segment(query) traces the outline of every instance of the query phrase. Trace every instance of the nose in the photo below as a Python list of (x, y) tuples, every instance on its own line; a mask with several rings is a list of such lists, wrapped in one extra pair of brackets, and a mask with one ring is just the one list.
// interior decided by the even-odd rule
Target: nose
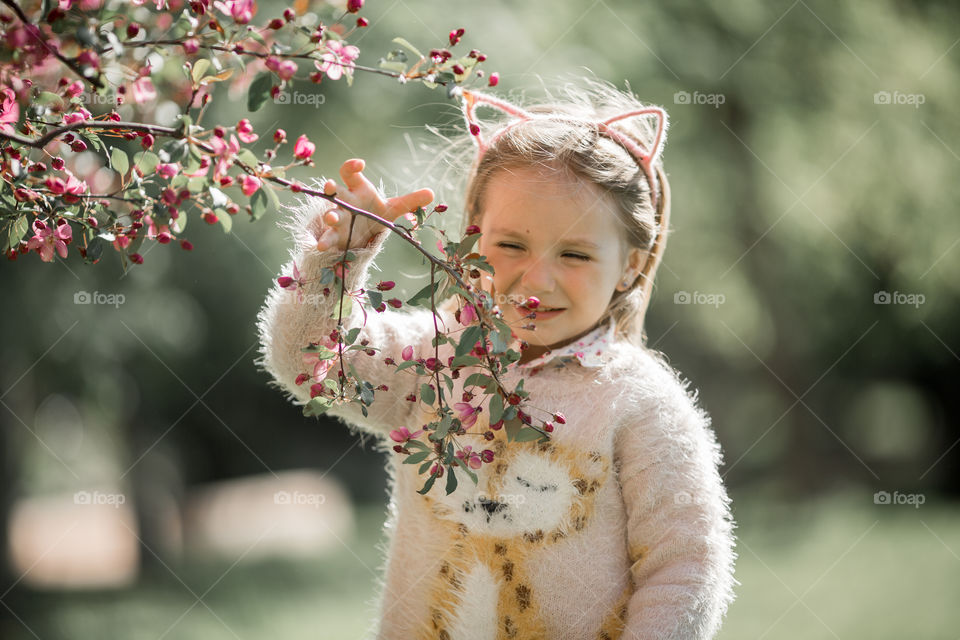
[(530, 295), (549, 293), (553, 291), (555, 286), (555, 279), (549, 261), (541, 257), (533, 257), (524, 267), (524, 271), (520, 280), (523, 290)]

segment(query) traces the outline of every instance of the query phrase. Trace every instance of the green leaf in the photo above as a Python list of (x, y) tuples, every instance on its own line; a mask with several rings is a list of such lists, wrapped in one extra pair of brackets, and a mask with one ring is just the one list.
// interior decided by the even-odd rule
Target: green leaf
[(415, 366), (420, 363), (415, 360), (408, 360), (410, 361), (405, 361), (396, 366), (396, 371), (401, 371), (408, 368)]
[[(474, 373), (467, 377), (464, 383), (464, 387), (475, 386), (485, 386), (492, 381), (491, 377), (481, 373)], [(456, 362), (455, 358), (454, 362)]]
[(405, 39), (401, 37), (395, 37), (392, 42), (400, 45), (406, 48), (418, 58), (424, 58), (423, 54), (415, 47)]
[(408, 440), (405, 445), (408, 448), (412, 448), (420, 450), (428, 451), (432, 451), (433, 449), (425, 443), (419, 440)]
[[(251, 85), (248, 94), (248, 101), (247, 106), (249, 111), (258, 111), (269, 99), (274, 80), (272, 72), (261, 72), (254, 80)], [(254, 30), (247, 33), (254, 33)]]
[(379, 306), (382, 302), (382, 292), (373, 290), (369, 290), (366, 292), (370, 301), (370, 305), (375, 308)]
[(26, 215), (21, 215), (10, 225), (8, 235), (8, 247), (13, 247), (17, 245), (27, 232), (29, 228), (29, 223)]
[(257, 157), (248, 149), (245, 148), (238, 151), (237, 156), (238, 160), (253, 168), (257, 166), (258, 162)]
[(472, 325), (463, 332), (455, 352), (455, 357), (460, 357), (466, 355), (472, 350), (474, 346), (482, 337), (481, 325)]
[(195, 85), (202, 79), (205, 73), (209, 68), (211, 63), (209, 59), (203, 58), (195, 61), (191, 75), (192, 79)]
[(446, 494), (448, 495), (452, 493), (456, 490), (458, 482), (455, 475), (453, 466), (447, 468)]
[(473, 356), (469, 355), (464, 355), (455, 357), (451, 364), (452, 367), (469, 366), (473, 366), (479, 364), (481, 361), (481, 359), (475, 356)]
[(504, 427), (508, 440), (509, 441), (516, 441), (523, 424), (517, 419), (506, 420)]
[[(182, 233), (186, 226), (188, 217), (185, 210), (180, 210), (179, 212), (178, 219), (170, 221), (170, 228), (174, 230), (178, 234)], [(138, 239), (144, 237), (143, 234), (138, 236)]]
[(454, 457), (453, 460), (454, 464), (455, 464), (463, 469), (475, 484), (478, 484), (478, 479), (475, 473), (469, 467), (466, 463), (458, 458)]
[(434, 282), (433, 284), (429, 284), (419, 291), (411, 298), (407, 302), (408, 305), (415, 306), (419, 305), (421, 302), (430, 300), (431, 296), (437, 289), (439, 285), (439, 282)]
[(332, 401), (328, 398), (318, 396), (313, 398), (304, 406), (303, 415), (310, 417), (320, 416), (328, 410), (332, 404)]
[(424, 486), (418, 493), (422, 495), (426, 495), (432, 487), (436, 479), (437, 475), (431, 475), (426, 482)]
[(439, 440), (445, 437), (448, 433), (452, 425), (453, 419), (451, 415), (446, 415), (441, 421), (435, 432), (433, 436), (435, 440)]
[(421, 475), (427, 472), (433, 462), (432, 460), (426, 460), (419, 468), (417, 473)]
[(431, 451), (422, 451), (413, 453), (408, 456), (404, 459), (403, 464), (414, 464), (419, 463), (423, 461), (430, 455)]
[(378, 65), (381, 69), (398, 73), (405, 73), (407, 66), (405, 62), (386, 60), (388, 59), (381, 58)]
[(503, 400), (500, 394), (496, 392), (491, 399), (489, 405), (489, 423), (494, 424), (500, 420), (503, 415), (504, 410), (503, 405)]
[(227, 233), (231, 232), (232, 228), (233, 219), (224, 209), (219, 209), (215, 211), (219, 222), (223, 228), (224, 232)]
[(111, 152), (111, 164), (114, 170), (118, 172), (121, 176), (125, 176), (129, 169), (129, 160), (126, 152), (118, 147), (114, 147)]
[(520, 442), (540, 440), (547, 440), (547, 438), (537, 430), (530, 427), (523, 427), (515, 434), (515, 441)]
[(471, 250), (477, 242), (481, 235), (480, 233), (476, 233), (467, 236), (462, 240), (457, 250), (457, 255), (462, 257), (470, 253)]
[(420, 392), (421, 398), (426, 404), (431, 405), (435, 402), (435, 390), (426, 383), (422, 383), (420, 388)]
[(205, 190), (207, 183), (207, 177), (198, 176), (189, 179), (187, 183), (187, 189), (192, 193), (198, 193)]
[(148, 151), (144, 151), (134, 154), (134, 165), (138, 167), (143, 172), (145, 176), (154, 173), (158, 164), (160, 163), (160, 159), (155, 153)]
[(359, 327), (355, 327), (350, 329), (345, 337), (345, 344), (349, 345), (353, 344), (356, 340), (360, 332), (361, 328)]
[(250, 200), (250, 204), (252, 212), (252, 219), (255, 220), (259, 219), (267, 210), (267, 196), (262, 188), (254, 193)]

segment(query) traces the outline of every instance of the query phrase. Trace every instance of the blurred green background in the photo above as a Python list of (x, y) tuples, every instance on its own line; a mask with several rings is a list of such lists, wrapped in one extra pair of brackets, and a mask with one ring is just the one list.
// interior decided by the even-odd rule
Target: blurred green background
[[(959, 202), (960, 5), (950, 2), (774, 1), (640, 3), (622, 0), (588, 2), (368, 0), (362, 12), (373, 24), (356, 39), (362, 64), (374, 66), (399, 34), (424, 49), (443, 46), (451, 28), (467, 27), (461, 47), (488, 53), (487, 71), (500, 71), (502, 88), (540, 96), (540, 86), (587, 74), (632, 87), (642, 100), (665, 106), (672, 117), (665, 158), (673, 190), (672, 234), (648, 319), (650, 342), (696, 385), (725, 452), (724, 473), (738, 524), (738, 598), (730, 610), (720, 638), (957, 638), (960, 621), (960, 472), (957, 384), (960, 380), (960, 231)], [(288, 240), (273, 211), (256, 224), (237, 219), (231, 234), (193, 221), (191, 254), (160, 245), (145, 252), (146, 263), (124, 276), (111, 253), (94, 269), (72, 254), (66, 263), (42, 264), (35, 255), (0, 264), (4, 310), (0, 317), (0, 413), (4, 520), (23, 518), (22, 501), (88, 490), (126, 495), (134, 520), (113, 529), (137, 534), (134, 577), (123, 587), (75, 589), (38, 584), (35, 567), (17, 567), (7, 556), (0, 599), (0, 638), (360, 638), (372, 619), (386, 505), (383, 458), (337, 423), (304, 419), (256, 369), (255, 316), (286, 255)], [(263, 140), (277, 126), (317, 141), (316, 175), (333, 175), (344, 158), (360, 156), (389, 192), (427, 185), (441, 187), (424, 124), (456, 123), (457, 111), (444, 92), (360, 73), (351, 89), (343, 81), (294, 87), (324, 96), (324, 104), (273, 105), (250, 116)], [(354, 523), (325, 532), (325, 550), (291, 557), (258, 556), (242, 545), (233, 555), (194, 550), (184, 532), (205, 522), (237, 523), (196, 498), (210, 483), (258, 477), (269, 487), (288, 471), (307, 469), (313, 480), (341, 486), (345, 500), (315, 511)], [(398, 243), (389, 246), (380, 266), (409, 291), (423, 274), (411, 253)], [(211, 119), (230, 124), (247, 115), (242, 100), (221, 100)], [(74, 304), (76, 293), (123, 294), (118, 306)], [(285, 4), (260, 2), (260, 15), (279, 13)], [(70, 543), (70, 530), (51, 538), (57, 545)]]

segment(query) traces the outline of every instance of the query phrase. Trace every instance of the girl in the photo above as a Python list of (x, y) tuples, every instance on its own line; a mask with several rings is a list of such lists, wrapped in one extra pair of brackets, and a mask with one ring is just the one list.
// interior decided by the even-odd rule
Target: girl
[[(479, 468), (477, 485), (466, 479), (448, 496), (438, 487), (423, 496), (417, 492), (425, 479), (389, 449), (402, 426), (412, 431), (431, 420), (414, 401), (423, 379), (384, 363), (412, 345), (415, 356), (433, 356), (434, 316), (429, 310), (366, 314), (354, 308), (345, 326), (363, 327), (359, 336), (382, 350), (374, 358), (356, 350), (345, 355), (363, 379), (386, 385), (364, 417), (356, 404), (337, 405), (330, 410), (354, 429), (375, 435), (388, 453), (392, 495), (385, 529), (390, 537), (379, 607), (377, 637), (405, 639), (595, 638), (684, 639), (713, 637), (733, 596), (733, 530), (728, 498), (717, 470), (722, 457), (708, 418), (676, 372), (644, 344), (643, 317), (666, 238), (670, 195), (659, 158), (666, 127), (666, 114), (604, 84), (564, 104), (522, 109), (492, 97), (463, 90), (464, 115), (478, 151), (467, 181), (465, 222), (480, 227), (479, 250), (496, 270), (477, 284), (496, 302), (513, 329), (522, 355), (501, 378), (508, 390), (522, 378), (535, 406), (562, 416), (547, 442), (507, 442), (502, 429), (492, 430), (482, 411), (462, 441), (475, 437), (477, 450), (488, 445), (494, 461)], [(338, 295), (323, 296), (318, 274), (342, 259), (351, 215), (319, 198), (301, 206), (289, 225), (297, 244), (292, 253), (305, 297), (277, 286), (270, 292), (259, 319), (262, 365), (298, 404), (310, 401), (302, 346), (321, 341), (335, 328)], [(433, 201), (428, 189), (385, 200), (363, 174), (363, 160), (345, 161), (339, 172), (347, 192), (327, 180), (324, 191), (390, 220)], [(367, 286), (369, 267), (389, 232), (358, 216), (349, 249), (357, 257), (345, 277), (348, 291)], [(509, 116), (485, 137), (475, 114), (477, 105), (497, 108)], [(461, 329), (449, 305), (439, 310), (441, 326)], [(474, 400), (460, 375), (453, 397)], [(440, 347), (441, 363), (454, 353), (446, 343)], [(531, 315), (532, 297), (540, 303)]]

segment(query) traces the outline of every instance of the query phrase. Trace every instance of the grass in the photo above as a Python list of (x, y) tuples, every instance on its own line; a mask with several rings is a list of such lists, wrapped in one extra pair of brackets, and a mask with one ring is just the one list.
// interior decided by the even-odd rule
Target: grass
[[(729, 612), (718, 640), (761, 639), (960, 639), (960, 608), (955, 606), (960, 590), (960, 513), (951, 505), (928, 502), (918, 509), (904, 505), (874, 506), (872, 496), (850, 495), (790, 506), (735, 498), (738, 527), (738, 597)], [(379, 553), (376, 549), (385, 508), (379, 505), (360, 508), (357, 539), (350, 541), (350, 547), (328, 557), (297, 561), (266, 561), (236, 564), (195, 561), (173, 568), (179, 578), (162, 568), (142, 579), (135, 587), (120, 591), (45, 593), (16, 592), (4, 600), (16, 614), (0, 623), (0, 637), (13, 639), (80, 640), (104, 638), (210, 640), (362, 638), (369, 626)]]

